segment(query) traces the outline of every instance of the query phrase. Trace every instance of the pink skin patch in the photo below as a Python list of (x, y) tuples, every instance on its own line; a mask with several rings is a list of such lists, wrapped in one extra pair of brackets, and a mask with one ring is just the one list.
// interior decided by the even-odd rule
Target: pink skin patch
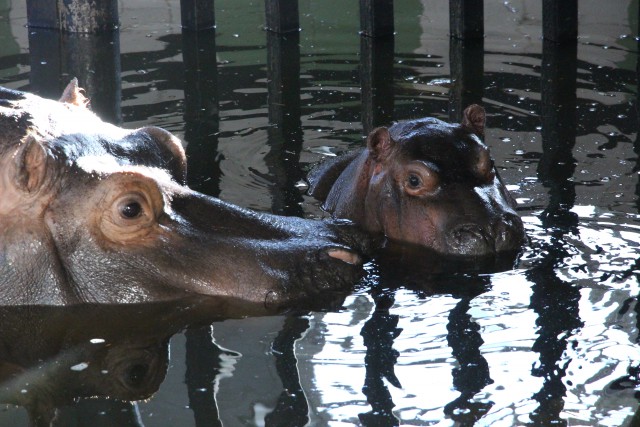
[(361, 262), (360, 257), (356, 254), (352, 252), (342, 249), (332, 249), (328, 250), (327, 254), (331, 257), (338, 259), (346, 263), (353, 265), (359, 264)]

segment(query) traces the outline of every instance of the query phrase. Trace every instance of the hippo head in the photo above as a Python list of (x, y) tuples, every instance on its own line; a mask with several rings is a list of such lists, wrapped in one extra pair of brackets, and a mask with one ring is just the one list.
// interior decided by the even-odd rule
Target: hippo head
[(484, 108), (473, 104), (464, 111), (464, 118), (461, 124), (450, 124), (434, 118), (426, 118), (397, 123), (389, 128), (377, 128), (368, 136), (365, 167), (370, 173), (363, 205), (365, 229), (383, 232), (390, 239), (417, 244), (445, 254), (478, 256), (518, 250), (524, 242), (523, 223), (515, 211), (516, 203), (506, 188), (495, 167), (488, 148), (482, 141), (485, 121)]
[(282, 217), (252, 212), (197, 192), (183, 185), (186, 160), (179, 140), (164, 130), (152, 127), (128, 130), (104, 123), (79, 103), (50, 101), (32, 95), (0, 90), (0, 126), (9, 130), (0, 139), (0, 294), (6, 304), (65, 304), (83, 302), (119, 303), (164, 300), (190, 293), (206, 294), (244, 303), (279, 307), (310, 296), (320, 296), (348, 288), (361, 274), (361, 256), (351, 246), (363, 243), (353, 225)]
[(497, 172), (487, 146), (482, 141), (485, 119), (484, 109), (476, 104), (466, 108), (462, 124), (450, 124), (434, 118), (426, 118), (396, 123), (388, 129), (383, 127), (373, 130), (367, 140), (367, 148), (362, 152), (344, 156), (318, 168), (310, 174), (311, 195), (325, 200), (323, 207), (335, 217), (351, 219), (370, 232), (382, 234), (393, 241), (410, 243), (429, 248), (441, 254), (481, 256), (519, 250), (525, 239), (522, 222), (514, 210), (516, 205)]

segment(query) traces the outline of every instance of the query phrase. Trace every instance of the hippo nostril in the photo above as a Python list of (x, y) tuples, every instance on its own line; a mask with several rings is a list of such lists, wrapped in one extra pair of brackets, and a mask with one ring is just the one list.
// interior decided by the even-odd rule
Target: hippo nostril
[(453, 233), (454, 237), (460, 242), (471, 239), (480, 240), (485, 240), (484, 234), (478, 225), (471, 224), (466, 224), (468, 225), (463, 225), (455, 229)]
[(343, 249), (331, 249), (326, 252), (330, 257), (338, 259), (344, 262), (352, 265), (356, 265), (361, 264), (361, 259), (356, 253)]
[(452, 230), (447, 243), (449, 248), (449, 252), (453, 254), (466, 255), (478, 255), (493, 252), (494, 248), (491, 236), (487, 231), (477, 224), (463, 224)]

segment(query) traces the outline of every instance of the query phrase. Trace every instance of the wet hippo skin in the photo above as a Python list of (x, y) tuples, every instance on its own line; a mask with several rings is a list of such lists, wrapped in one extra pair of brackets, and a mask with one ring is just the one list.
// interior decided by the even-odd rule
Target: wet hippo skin
[(507, 251), (517, 251), (524, 241), (523, 223), (515, 211), (516, 203), (504, 185), (494, 165), (488, 148), (482, 141), (485, 123), (485, 110), (477, 104), (465, 109), (463, 123), (451, 124), (430, 117), (396, 123), (388, 128), (377, 128), (369, 134), (366, 148), (324, 162), (309, 174), (310, 194), (323, 202), (323, 208), (337, 218), (350, 219), (372, 233), (384, 235), (393, 241), (404, 242), (426, 247), (442, 254), (484, 256)]
[(196, 293), (228, 297), (251, 303), (281, 306), (306, 298), (348, 288), (361, 274), (361, 257), (359, 251), (369, 243), (352, 225), (341, 222), (324, 222), (256, 213), (196, 192), (185, 186), (186, 160), (180, 141), (168, 132), (156, 127), (127, 130), (103, 122), (84, 106), (87, 102), (74, 80), (59, 101), (46, 100), (34, 95), (0, 88), (0, 300), (4, 304), (68, 304), (80, 302), (123, 303), (163, 300), (190, 293)]

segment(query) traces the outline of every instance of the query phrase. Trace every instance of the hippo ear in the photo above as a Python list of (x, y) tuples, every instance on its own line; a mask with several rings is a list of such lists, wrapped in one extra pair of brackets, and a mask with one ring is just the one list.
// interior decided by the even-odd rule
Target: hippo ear
[(182, 184), (186, 184), (187, 174), (187, 164), (185, 151), (179, 139), (169, 132), (161, 128), (153, 126), (148, 126), (137, 130), (138, 134), (142, 134), (148, 137), (155, 145), (148, 148), (160, 154), (162, 160), (162, 164), (156, 165), (150, 165), (166, 169), (176, 181)]
[(486, 117), (484, 108), (481, 106), (476, 104), (472, 104), (465, 109), (463, 115), (462, 126), (469, 131), (477, 135), (482, 138), (484, 137), (485, 121)]
[(380, 162), (384, 161), (390, 155), (393, 144), (393, 141), (389, 133), (388, 129), (384, 127), (374, 129), (368, 136), (367, 141), (367, 147), (369, 150), (371, 156), (375, 161)]
[(31, 193), (37, 191), (43, 184), (46, 176), (47, 158), (47, 152), (40, 142), (30, 134), (23, 144), (16, 157), (17, 167), (16, 182), (18, 187), (27, 192)]
[(59, 102), (63, 103), (70, 104), (82, 107), (89, 107), (90, 100), (84, 96), (83, 91), (78, 85), (78, 81), (77, 78), (73, 78), (66, 87), (59, 101)]

